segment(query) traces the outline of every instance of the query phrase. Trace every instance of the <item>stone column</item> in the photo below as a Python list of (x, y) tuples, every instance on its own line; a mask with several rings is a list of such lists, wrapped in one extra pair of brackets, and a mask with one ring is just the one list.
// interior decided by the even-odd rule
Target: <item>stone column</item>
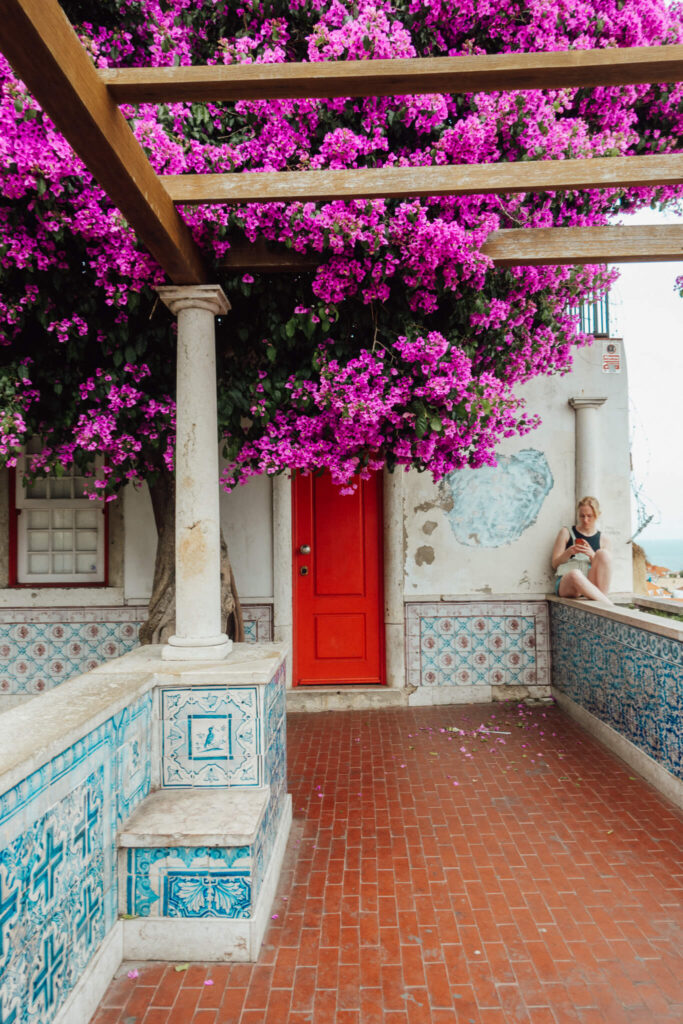
[(403, 468), (398, 467), (392, 474), (385, 470), (383, 478), (384, 558), (384, 616), (386, 651), (386, 670), (387, 686), (391, 688), (405, 688), (406, 682), (404, 584)]
[(568, 400), (576, 415), (575, 426), (575, 497), (577, 502), (583, 497), (589, 495), (600, 497), (601, 477), (601, 454), (602, 446), (599, 428), (598, 408), (606, 402), (607, 397), (575, 397)]
[(178, 319), (177, 368), (177, 419), (175, 461), (176, 496), (176, 629), (161, 653), (166, 660), (223, 660), (231, 650), (232, 643), (221, 628), (220, 542), (216, 364), (214, 316), (227, 313), (231, 305), (218, 285), (161, 287), (158, 291), (160, 298)]

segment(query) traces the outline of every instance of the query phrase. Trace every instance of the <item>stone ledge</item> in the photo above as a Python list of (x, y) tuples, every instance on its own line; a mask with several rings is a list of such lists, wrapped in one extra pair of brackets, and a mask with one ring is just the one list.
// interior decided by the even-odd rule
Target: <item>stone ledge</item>
[(183, 686), (206, 683), (218, 679), (221, 684), (230, 685), (252, 684), (265, 685), (272, 679), (280, 665), (285, 661), (288, 651), (287, 644), (267, 643), (236, 643), (226, 658), (216, 661), (168, 661), (161, 658), (162, 644), (138, 647), (128, 653), (93, 670), (89, 675), (121, 673), (153, 673), (155, 685), (176, 684), (181, 676)]
[(229, 789), (218, 787), (214, 789), (159, 790), (151, 794), (140, 804), (118, 836), (118, 846), (123, 847), (139, 848), (150, 847), (250, 846), (255, 842), (259, 826), (267, 806), (270, 792), (269, 788)]
[(0, 588), (0, 608), (44, 609), (79, 608), (85, 605), (89, 611), (93, 607), (125, 609), (123, 588), (111, 587), (72, 588), (23, 586), (12, 588)]
[(552, 604), (562, 604), (596, 616), (618, 622), (651, 633), (655, 633), (673, 640), (683, 641), (683, 623), (679, 624), (674, 620), (666, 619), (660, 616), (630, 609), (617, 605), (610, 606), (595, 601), (565, 598), (553, 595), (547, 595), (548, 602)]

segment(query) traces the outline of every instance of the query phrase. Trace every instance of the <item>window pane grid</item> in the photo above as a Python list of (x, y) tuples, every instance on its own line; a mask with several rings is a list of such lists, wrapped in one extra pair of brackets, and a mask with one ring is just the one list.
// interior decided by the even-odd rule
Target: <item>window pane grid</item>
[[(43, 477), (23, 484), (19, 472), (17, 476), (16, 504), (21, 513), (19, 524), (18, 582), (53, 583), (57, 585), (82, 582), (99, 582), (103, 580), (103, 549), (105, 517), (101, 508), (93, 506), (85, 492), (87, 481), (82, 469), (72, 465), (60, 476), (50, 473)], [(43, 446), (40, 439), (33, 439), (27, 446), (25, 466), (29, 469), (32, 456), (41, 452)]]
[(31, 509), (27, 511), (26, 535), (27, 569), (29, 575), (56, 575), (95, 576), (98, 570), (99, 526), (98, 516), (102, 515), (101, 511), (93, 509), (80, 511), (62, 508), (50, 508), (43, 510)]

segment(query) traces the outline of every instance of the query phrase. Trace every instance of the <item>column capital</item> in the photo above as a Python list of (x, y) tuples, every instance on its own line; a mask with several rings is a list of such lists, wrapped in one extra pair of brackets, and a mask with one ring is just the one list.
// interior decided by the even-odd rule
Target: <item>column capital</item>
[(576, 411), (586, 408), (598, 408), (607, 401), (607, 397), (585, 397), (573, 397), (568, 399), (568, 404)]
[(224, 315), (231, 309), (230, 303), (220, 285), (212, 284), (211, 285), (163, 286), (157, 289), (158, 296), (174, 315), (185, 309), (204, 309), (215, 315)]

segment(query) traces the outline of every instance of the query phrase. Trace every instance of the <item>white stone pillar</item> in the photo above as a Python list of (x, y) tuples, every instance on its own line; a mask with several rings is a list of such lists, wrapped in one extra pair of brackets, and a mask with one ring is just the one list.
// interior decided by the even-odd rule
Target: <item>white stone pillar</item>
[(166, 660), (221, 660), (229, 654), (233, 643), (222, 630), (221, 613), (218, 437), (217, 422), (217, 395), (214, 316), (227, 313), (231, 305), (218, 285), (161, 287), (158, 291), (160, 298), (178, 319), (177, 358), (177, 416), (175, 462), (176, 496), (176, 629), (161, 653)]
[(386, 672), (387, 686), (391, 688), (404, 688), (406, 684), (404, 582), (403, 469), (398, 466), (392, 474), (384, 470), (383, 481), (384, 578), (384, 617), (386, 652)]
[(582, 497), (589, 495), (600, 498), (601, 476), (601, 455), (603, 440), (600, 435), (598, 410), (606, 401), (607, 397), (575, 397), (568, 400), (576, 415), (575, 426), (575, 498), (577, 503)]

